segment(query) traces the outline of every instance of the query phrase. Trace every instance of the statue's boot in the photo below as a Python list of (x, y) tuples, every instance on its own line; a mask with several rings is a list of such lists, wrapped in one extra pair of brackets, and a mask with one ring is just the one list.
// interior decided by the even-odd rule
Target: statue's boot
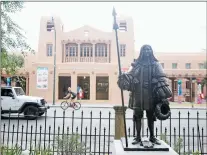
[(154, 120), (148, 119), (148, 126), (150, 134), (150, 136), (149, 141), (155, 144), (160, 145), (162, 144), (160, 143), (159, 140), (156, 139), (154, 135)]
[(137, 137), (133, 139), (135, 140), (131, 143), (134, 145), (138, 144), (139, 142), (141, 146), (142, 145), (141, 136), (141, 119), (137, 119), (139, 120), (136, 120), (136, 124), (137, 136)]
[(133, 139), (135, 140), (131, 143), (134, 145), (141, 143), (141, 137), (137, 137)]
[(150, 137), (149, 141), (150, 139), (150, 143), (151, 142), (158, 145), (162, 145), (161, 144), (158, 139), (157, 139), (154, 137)]

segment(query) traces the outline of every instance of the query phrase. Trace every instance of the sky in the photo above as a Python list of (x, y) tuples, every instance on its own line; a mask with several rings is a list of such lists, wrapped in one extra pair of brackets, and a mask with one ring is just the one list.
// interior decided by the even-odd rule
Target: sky
[(25, 30), (28, 42), (35, 51), (37, 51), (38, 43), (40, 20), (41, 16), (59, 16), (64, 24), (64, 30), (67, 31), (73, 30), (84, 25), (89, 25), (100, 30), (110, 32), (112, 31), (113, 22), (112, 11), (113, 6), (115, 7), (117, 14), (133, 17), (135, 37), (135, 50), (138, 51), (143, 44), (150, 44), (155, 52), (174, 52), (178, 53), (191, 52), (200, 52), (204, 49), (206, 49), (206, 2), (118, 2), (46, 2), (27, 2), (23, 10), (20, 12), (12, 16), (15, 21)]

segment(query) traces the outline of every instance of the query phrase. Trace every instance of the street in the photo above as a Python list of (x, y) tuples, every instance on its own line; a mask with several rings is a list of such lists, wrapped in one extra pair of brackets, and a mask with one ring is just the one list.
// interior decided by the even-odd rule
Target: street
[[(57, 107), (53, 107), (48, 110), (47, 116), (43, 116), (35, 120), (26, 120), (20, 116), (19, 122), (16, 115), (10, 115), (11, 119), (8, 119), (8, 115), (3, 115), (6, 116), (2, 118), (2, 127), (4, 144), (9, 143), (12, 141), (16, 142), (17, 135), (20, 142), (20, 137), (22, 130), (22, 125), (24, 134), (28, 134), (31, 133), (31, 126), (32, 128), (32, 132), (37, 134), (31, 138), (34, 140), (38, 138), (38, 141), (44, 140), (48, 145), (48, 140), (49, 138), (52, 142), (54, 130), (56, 135), (64, 133), (65, 135), (67, 132), (67, 127), (69, 127), (69, 133), (76, 132), (76, 131), (80, 134), (85, 134), (85, 129), (87, 126), (87, 134), (93, 134), (92, 142), (94, 139), (94, 133), (96, 127), (96, 143), (98, 143), (100, 137), (97, 135), (104, 135), (104, 127), (105, 129), (105, 135), (108, 135), (110, 130), (110, 139), (112, 143), (115, 130), (115, 124), (114, 120), (115, 116), (115, 112), (113, 108), (99, 108), (101, 107), (93, 108), (82, 108), (78, 111), (74, 111), (74, 116), (73, 114), (73, 110), (70, 108), (64, 112), (61, 108)], [(155, 126), (157, 129), (157, 135), (164, 134), (166, 129), (167, 140), (173, 144), (175, 139), (176, 139), (180, 136), (181, 138), (185, 137), (184, 144), (185, 142), (185, 150), (188, 150), (188, 143), (189, 145), (189, 150), (193, 150), (193, 142), (194, 144), (194, 149), (195, 151), (199, 142), (199, 138), (198, 140), (199, 133), (197, 129), (197, 124), (199, 124), (200, 131), (200, 135), (202, 138), (202, 129), (203, 131), (203, 139), (201, 138), (205, 145), (203, 147), (206, 153), (207, 152), (206, 147), (207, 126), (206, 111), (205, 109), (198, 110), (194, 109), (172, 109), (172, 118), (162, 122), (157, 121)], [(126, 114), (127, 134), (129, 134), (128, 130), (130, 127), (130, 137), (133, 133), (133, 124), (132, 120), (133, 110), (127, 110)], [(23, 135), (22, 138), (22, 144), (26, 144), (28, 148), (30, 142), (31, 137)], [(8, 131), (13, 132), (17, 132), (17, 126), (19, 126), (19, 134), (12, 134), (8, 134)], [(144, 125), (145, 136), (146, 134), (147, 125), (147, 121), (145, 118)], [(188, 116), (188, 110), (190, 114), (189, 117), (189, 125), (187, 120)], [(197, 121), (197, 112), (199, 112), (199, 121)], [(101, 143), (103, 143), (103, 139), (101, 136)], [(180, 123), (179, 120), (179, 112), (180, 110)], [(193, 127), (194, 129), (194, 140), (193, 137)], [(174, 132), (176, 132), (176, 137), (174, 136)], [(40, 133), (48, 133), (46, 134), (38, 134)], [(111, 119), (109, 121), (109, 114)], [(92, 115), (92, 122), (91, 119), (91, 113)], [(56, 116), (54, 115), (56, 110)], [(14, 130), (12, 129), (14, 124)], [(175, 127), (176, 131), (173, 131)], [(171, 128), (171, 134), (169, 133)], [(188, 140), (188, 136), (190, 137)], [(92, 131), (89, 130), (92, 129)]]

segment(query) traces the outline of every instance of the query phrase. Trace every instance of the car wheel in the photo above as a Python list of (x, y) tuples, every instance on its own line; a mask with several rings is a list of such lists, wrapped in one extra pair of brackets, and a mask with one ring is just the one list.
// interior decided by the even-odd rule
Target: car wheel
[(39, 116), (39, 112), (37, 107), (33, 106), (27, 106), (24, 110), (24, 115), (26, 118), (35, 119)]
[(40, 116), (44, 115), (44, 112), (40, 112), (39, 115)]

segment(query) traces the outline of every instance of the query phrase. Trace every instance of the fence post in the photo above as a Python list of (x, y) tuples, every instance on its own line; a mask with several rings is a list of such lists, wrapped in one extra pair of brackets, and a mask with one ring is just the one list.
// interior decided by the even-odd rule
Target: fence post
[[(115, 138), (116, 140), (122, 138), (120, 137), (124, 137), (125, 136), (124, 127), (123, 113), (122, 106), (115, 106), (113, 107), (115, 111)], [(124, 111), (126, 111), (127, 107), (125, 105), (124, 107)]]

